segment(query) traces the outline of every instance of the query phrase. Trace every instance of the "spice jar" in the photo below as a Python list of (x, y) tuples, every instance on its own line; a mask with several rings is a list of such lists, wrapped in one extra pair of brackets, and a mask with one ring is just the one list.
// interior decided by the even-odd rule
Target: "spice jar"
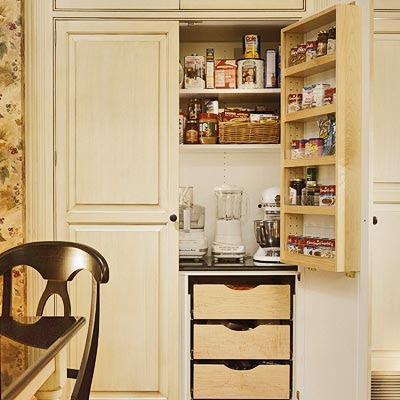
[(327, 55), (336, 51), (336, 27), (334, 26), (329, 29), (329, 31), (327, 43)]
[(199, 142), (202, 144), (216, 144), (218, 137), (218, 118), (217, 114), (211, 113), (203, 113), (199, 115)]
[(202, 111), (202, 100), (200, 99), (192, 98), (194, 99), (189, 99), (188, 104), (188, 112), (187, 114), (188, 120), (197, 120), (199, 115)]
[(185, 144), (197, 144), (199, 140), (199, 133), (198, 122), (195, 120), (190, 120), (186, 122), (185, 139)]
[(318, 33), (317, 44), (317, 57), (319, 57), (327, 54), (327, 48), (328, 36), (328, 32), (326, 31), (321, 31)]
[(301, 199), (302, 189), (306, 187), (306, 183), (304, 179), (295, 179), (291, 181), (290, 180), (289, 199), (289, 203), (293, 205), (301, 205)]

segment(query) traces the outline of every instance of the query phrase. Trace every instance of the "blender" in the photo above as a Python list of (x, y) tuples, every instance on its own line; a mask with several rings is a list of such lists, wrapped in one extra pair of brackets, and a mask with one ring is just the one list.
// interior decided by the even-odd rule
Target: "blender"
[(212, 246), (212, 254), (214, 262), (229, 261), (238, 261), (243, 263), (245, 259), (245, 247), (242, 240), (241, 229), (242, 205), (243, 189), (237, 186), (225, 184), (214, 189), (217, 201), (217, 218), (216, 225), (215, 240)]
[(200, 260), (208, 253), (208, 245), (204, 230), (205, 222), (205, 208), (199, 205), (193, 204), (193, 187), (189, 186), (179, 187), (179, 255), (180, 259), (189, 259)]
[(267, 263), (280, 262), (280, 189), (277, 187), (272, 187), (263, 191), (262, 196), (262, 200), (258, 207), (264, 209), (264, 216), (263, 220), (254, 220), (254, 229), (257, 243), (260, 245), (253, 257), (254, 264), (257, 266), (261, 266)]

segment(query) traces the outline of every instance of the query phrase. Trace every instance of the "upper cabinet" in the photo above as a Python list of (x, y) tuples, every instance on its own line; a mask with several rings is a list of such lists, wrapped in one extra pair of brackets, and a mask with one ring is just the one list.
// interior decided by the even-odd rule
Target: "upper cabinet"
[(217, 0), (219, 1), (211, 0), (180, 0), (180, 9), (201, 10), (245, 10), (286, 11), (305, 11), (305, 0)]
[(116, 11), (139, 10), (150, 10), (173, 9), (179, 9), (179, 0), (55, 0), (55, 10), (87, 10), (94, 11), (99, 10), (104, 11), (108, 10)]
[(302, 266), (336, 272), (358, 271), (360, 266), (361, 202), (361, 78), (361, 10), (360, 6), (339, 4), (282, 29), (282, 77), (281, 108), (282, 122), (281, 145), (281, 261)]
[(374, 3), (374, 9), (377, 11), (400, 11), (400, 4), (399, 0), (375, 0)]

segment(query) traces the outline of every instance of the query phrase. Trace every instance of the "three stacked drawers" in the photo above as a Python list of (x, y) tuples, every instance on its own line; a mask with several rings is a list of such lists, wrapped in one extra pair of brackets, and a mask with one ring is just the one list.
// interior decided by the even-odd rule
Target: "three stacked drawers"
[[(193, 359), (192, 393), (194, 399), (289, 399), (291, 382), (292, 326), (291, 322), (292, 306), (291, 302), (292, 296), (290, 284), (257, 284), (253, 287), (210, 283), (194, 283), (193, 288), (192, 315)], [(243, 330), (236, 330), (230, 328), (245, 325), (247, 321), (253, 329)]]

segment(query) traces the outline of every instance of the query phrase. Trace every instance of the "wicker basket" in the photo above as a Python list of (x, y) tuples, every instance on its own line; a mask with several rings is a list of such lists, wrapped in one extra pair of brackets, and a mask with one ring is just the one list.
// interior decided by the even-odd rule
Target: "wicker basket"
[(236, 121), (219, 122), (219, 142), (222, 144), (230, 144), (234, 143), (247, 144), (253, 143), (254, 144), (278, 144), (280, 141), (280, 122), (278, 121), (274, 123), (255, 123)]

